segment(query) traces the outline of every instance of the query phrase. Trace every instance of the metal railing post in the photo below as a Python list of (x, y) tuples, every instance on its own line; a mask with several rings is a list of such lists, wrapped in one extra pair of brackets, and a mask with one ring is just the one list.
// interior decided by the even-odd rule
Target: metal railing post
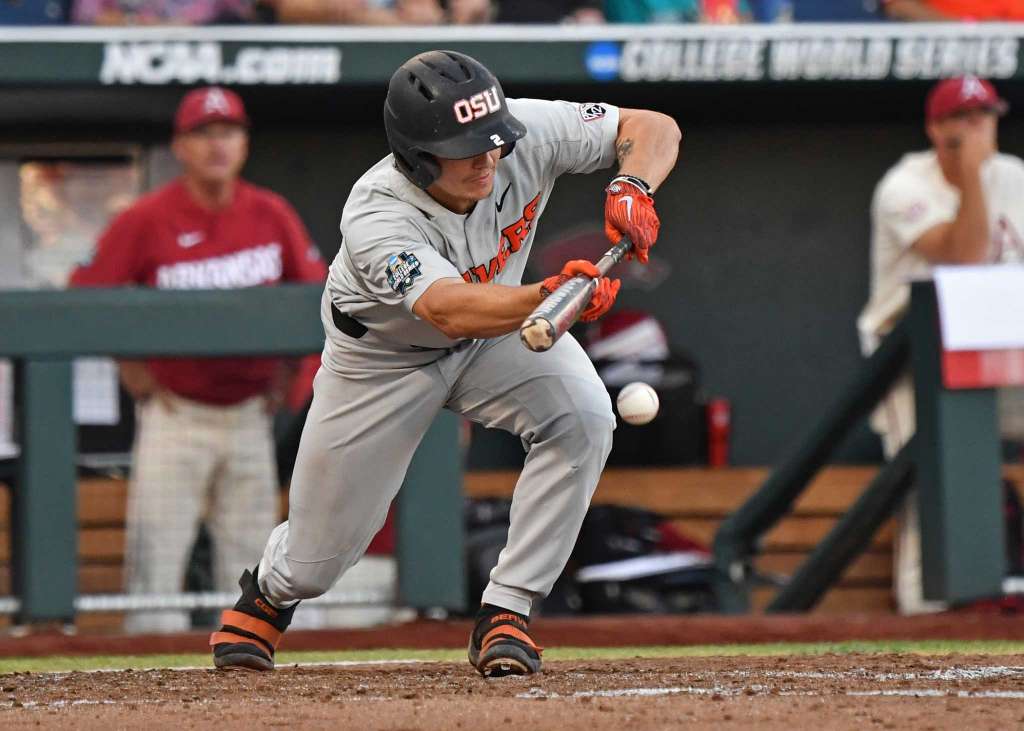
[(464, 515), (462, 481), (463, 463), (459, 440), (459, 417), (444, 409), (439, 414), (425, 436), (412, 460), (403, 486), (397, 499), (397, 551), (400, 603), (405, 606), (462, 610), (466, 603), (466, 581), (464, 547)]
[(942, 376), (942, 347), (936, 293), (933, 282), (913, 283), (909, 321), (911, 326), (917, 429), (918, 500), (920, 523), (923, 588), (925, 598), (957, 603), (1001, 595), (1006, 568), (1005, 534), (1001, 490), (1002, 467), (996, 390), (992, 388), (950, 390), (944, 387)]
[(18, 419), (21, 447), (16, 486), (12, 496), (12, 574), (14, 591), (21, 599), (17, 622), (70, 621), (74, 618), (74, 601), (77, 590), (77, 500), (75, 466), (76, 436), (72, 416), (72, 374), (70, 361), (24, 360), (17, 367), (21, 406)]

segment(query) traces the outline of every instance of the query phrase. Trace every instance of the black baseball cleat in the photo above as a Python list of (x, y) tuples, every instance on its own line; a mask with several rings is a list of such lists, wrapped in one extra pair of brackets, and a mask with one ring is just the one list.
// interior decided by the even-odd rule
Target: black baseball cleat
[(485, 677), (501, 677), (511, 675), (526, 675), (539, 672), (541, 668), (541, 654), (543, 649), (534, 642), (528, 632), (528, 621), (525, 616), (497, 606), (484, 604), (477, 615), (475, 628), (471, 636), (468, 651), (470, 663)]
[(245, 570), (238, 582), (243, 594), (231, 610), (224, 610), (222, 614), (222, 627), (211, 635), (209, 643), (213, 648), (214, 665), (219, 669), (232, 670), (273, 670), (275, 649), (283, 633), (290, 623), (297, 604), (284, 610), (274, 607), (260, 591), (256, 574), (258, 569), (253, 571)]

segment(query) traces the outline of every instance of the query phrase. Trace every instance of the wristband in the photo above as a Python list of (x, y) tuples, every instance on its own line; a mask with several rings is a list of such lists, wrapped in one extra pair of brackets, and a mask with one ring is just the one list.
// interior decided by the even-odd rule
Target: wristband
[(632, 185), (636, 187), (649, 197), (653, 197), (653, 193), (649, 184), (639, 177), (631, 175), (618, 175), (612, 179), (608, 186), (609, 192), (618, 193), (613, 188), (617, 183), (624, 182)]

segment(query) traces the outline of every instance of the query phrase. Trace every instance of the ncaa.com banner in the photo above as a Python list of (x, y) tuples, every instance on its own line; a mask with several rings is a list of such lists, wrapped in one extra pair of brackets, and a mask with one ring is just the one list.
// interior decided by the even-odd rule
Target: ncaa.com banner
[(214, 83), (251, 85), (316, 84), (333, 84), (341, 80), (342, 50), (334, 46), (244, 45), (227, 53), (223, 43), (210, 42), (133, 42), (105, 44), (100, 76), (101, 84), (175, 84)]

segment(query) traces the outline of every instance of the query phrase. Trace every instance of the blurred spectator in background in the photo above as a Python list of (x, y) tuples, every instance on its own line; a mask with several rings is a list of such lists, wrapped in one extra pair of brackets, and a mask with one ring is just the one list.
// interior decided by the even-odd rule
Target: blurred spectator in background
[(753, 20), (757, 22), (766, 22), (793, 21), (793, 3), (789, 0), (748, 0)]
[(886, 14), (893, 19), (915, 21), (993, 21), (1024, 20), (1024, 1), (1020, 0), (883, 0)]
[[(212, 536), (214, 588), (229, 592), (255, 552), (260, 551), (278, 519), (278, 488), (270, 417), (284, 399), (295, 369), (275, 358), (177, 359), (121, 361), (121, 381), (137, 402), (137, 425), (126, 525), (126, 589), (129, 594), (173, 594), (182, 591), (188, 554), (203, 518)], [(172, 148), (183, 169), (182, 177), (143, 197), (115, 219), (100, 238), (92, 261), (76, 269), (71, 278), (72, 286), (142, 285), (164, 289), (213, 289), (271, 285), (282, 281), (323, 282), (327, 269), (296, 213), (282, 197), (238, 178), (248, 154), (248, 120), (241, 98), (226, 89), (212, 87), (188, 92), (177, 110)], [(125, 623), (128, 631), (178, 631), (188, 628), (184, 611), (133, 613)]]
[(262, 8), (268, 10), (276, 22), (300, 24), (400, 25), (436, 25), (444, 22), (445, 16), (439, 0), (260, 0)]
[[(872, 22), (884, 20), (884, 14), (880, 7), (886, 0), (827, 0), (785, 0), (781, 9), (782, 19), (788, 19), (797, 22)], [(755, 15), (760, 16), (760, 11), (755, 8)], [(763, 4), (766, 0), (759, 0)], [(773, 0), (767, 0), (769, 4)]]
[(246, 22), (254, 18), (254, 0), (74, 0), (72, 11), (72, 22), (81, 24), (96, 25), (189, 25), (218, 24)]
[(605, 4), (608, 21), (616, 23), (703, 23), (728, 24), (751, 20), (750, 11), (745, 0), (608, 0)]
[(483, 24), (493, 22), (496, 15), (497, 3), (492, 0), (450, 0), (446, 3), (448, 14), (448, 19), (451, 24), (460, 25)]
[(605, 20), (601, 0), (448, 0), (445, 4), (448, 22), (455, 25), (494, 23), (525, 24), (551, 23), (601, 24)]
[[(872, 263), (871, 296), (858, 321), (863, 348), (870, 353), (903, 315), (909, 303), (910, 280), (930, 277), (933, 265), (1024, 262), (1024, 161), (997, 150), (997, 120), (1008, 108), (989, 82), (971, 76), (941, 81), (932, 88), (926, 103), (926, 131), (933, 149), (906, 154), (878, 183), (872, 203)], [(894, 573), (897, 602), (902, 613), (915, 613), (940, 609), (941, 605), (922, 599), (920, 541), (916, 495), (910, 495), (898, 516)], [(909, 373), (897, 383), (872, 417), (872, 426), (881, 436), (886, 457), (894, 457), (915, 431), (914, 393)], [(1020, 389), (1000, 391), (1001, 429), (1005, 438), (1022, 439)]]
[(496, 3), (495, 23), (558, 23), (599, 24), (605, 21), (601, 0), (507, 0)]

